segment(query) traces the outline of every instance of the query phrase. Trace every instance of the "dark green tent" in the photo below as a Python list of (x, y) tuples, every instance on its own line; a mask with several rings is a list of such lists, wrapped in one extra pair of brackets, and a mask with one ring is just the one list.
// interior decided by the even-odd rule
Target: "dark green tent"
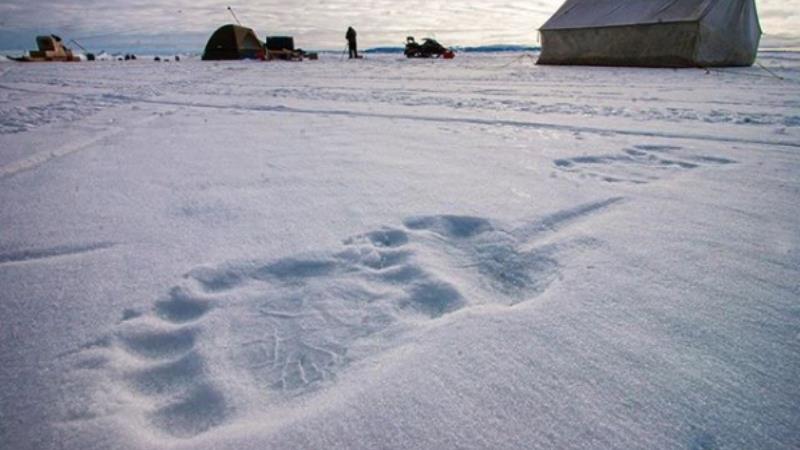
[(224, 60), (257, 59), (263, 58), (264, 54), (263, 44), (261, 43), (252, 29), (233, 24), (229, 24), (221, 27), (214, 32), (210, 38), (205, 48), (202, 58), (204, 60)]

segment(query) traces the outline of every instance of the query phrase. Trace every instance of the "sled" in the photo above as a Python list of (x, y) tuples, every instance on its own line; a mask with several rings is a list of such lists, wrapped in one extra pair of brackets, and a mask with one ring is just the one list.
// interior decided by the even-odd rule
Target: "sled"
[(301, 61), (305, 59), (312, 60), (318, 60), (318, 54), (314, 52), (307, 52), (301, 49), (295, 49), (293, 37), (287, 36), (271, 36), (266, 38), (266, 60), (273, 60), (296, 61)]
[(61, 38), (55, 35), (36, 36), (38, 50), (30, 51), (29, 55), (18, 57), (9, 57), (10, 60), (21, 62), (73, 62), (80, 61), (80, 58), (74, 55), (70, 49), (63, 45)]

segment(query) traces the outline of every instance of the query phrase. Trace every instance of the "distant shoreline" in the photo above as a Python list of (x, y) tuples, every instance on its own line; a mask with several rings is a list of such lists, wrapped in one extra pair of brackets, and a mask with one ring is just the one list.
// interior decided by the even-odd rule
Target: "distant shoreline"
[[(98, 55), (103, 54), (115, 57), (130, 54), (152, 56), (198, 56), (202, 54), (202, 49), (194, 49), (190, 50), (178, 48), (161, 49), (144, 47), (140, 48), (133, 47), (124, 49), (117, 48), (103, 49), (93, 52)], [(515, 44), (494, 44), (483, 46), (451, 46), (456, 52), (467, 53), (502, 53), (525, 52), (537, 52), (541, 50), (541, 46), (531, 46)], [(386, 46), (363, 49), (362, 54), (402, 54), (405, 48), (401, 46)], [(772, 53), (795, 53), (800, 52), (800, 47), (764, 47), (759, 49), (759, 52)], [(26, 50), (14, 49), (0, 49), (0, 55), (5, 57), (26, 55), (30, 49)], [(308, 50), (323, 54), (340, 54), (341, 50), (323, 49), (325, 50)]]

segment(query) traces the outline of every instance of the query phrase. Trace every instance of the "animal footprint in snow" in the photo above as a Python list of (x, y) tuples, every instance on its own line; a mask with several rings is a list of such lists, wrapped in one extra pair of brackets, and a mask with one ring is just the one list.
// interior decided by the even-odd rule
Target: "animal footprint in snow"
[(541, 294), (560, 272), (557, 257), (574, 241), (536, 246), (539, 235), (555, 233), (569, 223), (583, 219), (620, 201), (616, 198), (557, 212), (516, 228), (503, 228), (484, 218), (452, 215), (418, 216), (405, 219), (402, 227), (381, 229), (349, 238), (337, 250), (264, 261), (250, 261), (195, 268), (145, 315), (126, 310), (122, 323), (102, 351), (112, 360), (116, 383), (137, 400), (133, 403), (156, 432), (181, 438), (190, 437), (233, 420), (239, 407), (250, 402), (241, 392), (261, 394), (258, 404), (279, 403), (331, 383), (346, 365), (381, 352), (403, 340), (399, 338), (424, 323), (442, 318), (465, 307), (493, 301), (513, 305)]
[[(596, 178), (609, 183), (625, 182), (636, 184), (643, 184), (660, 179), (667, 173), (671, 173), (682, 170), (689, 170), (701, 167), (735, 163), (735, 161), (725, 158), (704, 155), (688, 154), (680, 147), (661, 145), (636, 145), (631, 148), (624, 149), (621, 154), (612, 154), (581, 156), (554, 160), (554, 165), (563, 171), (583, 177)], [(680, 151), (681, 155), (670, 155)]]

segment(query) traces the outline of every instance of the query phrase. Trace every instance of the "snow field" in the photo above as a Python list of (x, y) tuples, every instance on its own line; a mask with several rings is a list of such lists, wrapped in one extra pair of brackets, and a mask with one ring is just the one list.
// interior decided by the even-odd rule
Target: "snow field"
[(534, 67), (515, 55), (469, 55), (448, 63), (404, 60), (386, 55), (356, 64), (330, 59), (308, 64), (103, 62), (93, 65), (4, 65), (0, 74), (0, 286), (0, 381), (0, 442), (15, 448), (654, 448), (793, 448), (798, 442), (797, 385), (800, 279), (798, 57), (768, 53), (763, 60), (788, 80), (775, 80), (756, 68), (717, 71)]

